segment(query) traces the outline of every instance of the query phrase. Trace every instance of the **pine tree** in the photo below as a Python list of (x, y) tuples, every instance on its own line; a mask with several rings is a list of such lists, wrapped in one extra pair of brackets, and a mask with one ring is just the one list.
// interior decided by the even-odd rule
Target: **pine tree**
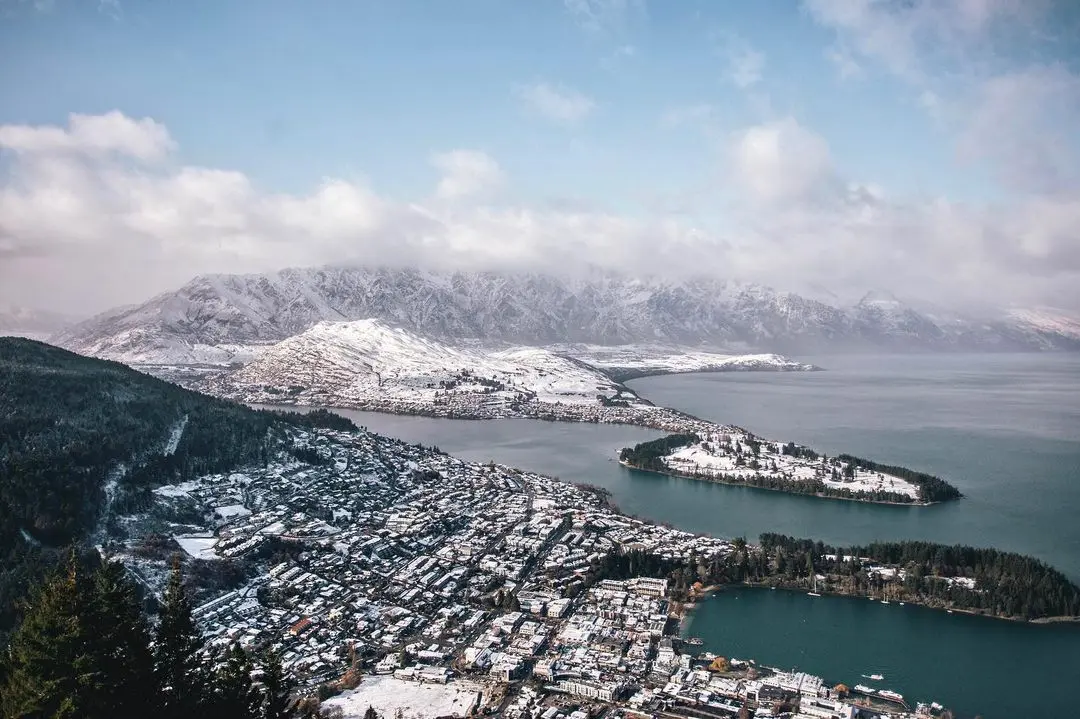
[(279, 654), (271, 650), (265, 657), (263, 663), (263, 697), (261, 719), (290, 719), (296, 714), (292, 709), (291, 695), (295, 687), (293, 682), (285, 675)]
[(233, 644), (226, 654), (224, 660), (214, 674), (209, 716), (224, 719), (258, 719), (259, 713), (260, 695), (252, 684), (251, 675), (253, 669), (250, 657), (238, 644)]
[(32, 596), (21, 624), (12, 636), (8, 649), (6, 679), (0, 695), (0, 705), (4, 717), (39, 717), (51, 719), (80, 719), (91, 716), (88, 710), (93, 690), (94, 663), (88, 652), (88, 628), (79, 611), (87, 604), (88, 592), (73, 550), (66, 564), (43, 584)]
[(93, 715), (105, 717), (124, 716), (148, 716), (154, 711), (156, 698), (153, 668), (153, 656), (149, 647), (150, 633), (144, 616), (139, 605), (134, 585), (127, 578), (123, 566), (117, 562), (106, 562), (94, 573), (92, 600), (86, 610), (92, 622), (90, 639), (94, 658), (94, 682)]
[(204, 703), (204, 687), (208, 685), (207, 677), (199, 653), (203, 646), (203, 640), (192, 619), (192, 608), (183, 588), (180, 561), (178, 556), (173, 559), (172, 569), (167, 586), (154, 648), (154, 666), (160, 691), (163, 719), (192, 719)]

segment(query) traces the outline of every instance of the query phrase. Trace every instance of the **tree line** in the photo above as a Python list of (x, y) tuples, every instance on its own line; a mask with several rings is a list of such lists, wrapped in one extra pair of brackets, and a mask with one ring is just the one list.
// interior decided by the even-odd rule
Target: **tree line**
[[(767, 533), (759, 537), (765, 561), (761, 578), (804, 581), (812, 571), (830, 576), (833, 588), (843, 593), (867, 593), (929, 605), (976, 611), (1004, 617), (1035, 618), (1080, 616), (1080, 588), (1058, 570), (1033, 557), (994, 549), (918, 541), (876, 542), (868, 545), (839, 548), (808, 539), (798, 539), (779, 534)], [(903, 575), (892, 578), (867, 572), (874, 565), (882, 565), (903, 570)], [(954, 578), (968, 579), (974, 582), (958, 582)]]
[(25, 614), (0, 659), (0, 716), (7, 719), (114, 719), (118, 717), (157, 717), (161, 719), (289, 719), (321, 716), (316, 700), (297, 701), (295, 686), (284, 671), (279, 654), (269, 650), (256, 657), (235, 643), (225, 650), (211, 650), (192, 619), (192, 605), (184, 591), (179, 561), (174, 561), (156, 627), (152, 629), (141, 607), (137, 591), (120, 562), (105, 562), (92, 569), (73, 552), (30, 595)]
[[(589, 570), (588, 585), (601, 579), (627, 579), (637, 577), (667, 577), (672, 600), (686, 600), (696, 582), (706, 586), (744, 583), (810, 589), (813, 575), (825, 576), (817, 585), (819, 591), (879, 597), (940, 608), (959, 609), (1001, 617), (1029, 619), (1080, 616), (1080, 588), (1059, 571), (1033, 557), (991, 549), (917, 541), (877, 542), (864, 546), (838, 548), (810, 539), (796, 539), (776, 533), (761, 534), (759, 547), (753, 547), (740, 538), (733, 541), (732, 551), (724, 555), (668, 558), (640, 550), (614, 550), (595, 560)], [(871, 571), (876, 565), (899, 570), (894, 577)], [(971, 587), (953, 578), (973, 580)]]
[(669, 471), (662, 459), (677, 449), (699, 442), (701, 438), (695, 433), (679, 433), (667, 435), (658, 439), (640, 443), (630, 448), (623, 448), (620, 452), (620, 461), (637, 468), (651, 471), (664, 472)]

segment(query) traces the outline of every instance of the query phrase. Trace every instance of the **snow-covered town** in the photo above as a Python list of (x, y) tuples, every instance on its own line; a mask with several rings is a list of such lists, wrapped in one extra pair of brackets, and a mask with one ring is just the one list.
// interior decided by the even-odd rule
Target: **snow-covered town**
[(242, 566), (241, 574), (200, 593), (194, 616), (214, 643), (276, 649), (295, 678), (349, 716), (361, 716), (370, 705), (387, 717), (400, 709), (410, 716), (464, 716), (484, 711), (510, 717), (682, 716), (687, 717), (766, 716), (783, 709), (796, 717), (914, 716), (903, 701), (864, 687), (865, 693), (809, 675), (787, 673), (702, 651), (700, 640), (681, 636), (682, 621), (703, 588), (673, 585), (669, 576), (604, 578), (593, 571), (606, 555), (636, 551), (665, 560), (721, 560), (733, 550), (731, 542), (664, 527), (621, 515), (595, 490), (499, 465), (467, 463), (434, 450), (371, 434), (289, 429), (291, 448), (266, 465), (157, 489), (154, 508), (147, 514), (113, 518), (134, 537), (158, 537), (156, 552), (142, 539), (110, 548), (151, 592), (159, 593), (169, 552), (183, 548), (190, 567), (205, 575), (216, 565)]

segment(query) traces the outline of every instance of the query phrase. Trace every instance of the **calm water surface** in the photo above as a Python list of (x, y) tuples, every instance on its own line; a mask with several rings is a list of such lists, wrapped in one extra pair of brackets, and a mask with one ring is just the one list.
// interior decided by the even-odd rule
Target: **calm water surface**
[[(526, 420), (460, 421), (339, 411), (372, 430), (439, 448), (468, 460), (498, 462), (606, 488), (623, 511), (690, 530), (753, 539), (763, 531), (777, 531), (843, 545), (907, 538), (997, 547), (1035, 555), (1080, 580), (1080, 355), (799, 357), (828, 369), (819, 373), (739, 373), (668, 376), (633, 381), (634, 389), (652, 401), (713, 420), (734, 423), (767, 437), (804, 443), (831, 454), (845, 452), (935, 473), (951, 481), (967, 496), (959, 501), (921, 509), (819, 499), (628, 471), (613, 460), (619, 448), (661, 435), (634, 427), (562, 424)], [(968, 716), (980, 711), (985, 718), (1039, 716), (1077, 706), (1070, 692), (1080, 679), (1080, 628), (1073, 626), (1029, 626), (846, 598), (813, 598), (782, 592), (726, 592), (701, 604), (689, 628), (714, 651), (785, 667), (796, 666), (836, 681), (859, 683), (861, 674), (884, 673), (888, 686), (912, 698), (940, 700)]]
[[(1080, 672), (1080, 626), (1029, 625), (878, 602), (859, 598), (827, 597), (813, 598), (801, 593), (741, 588), (717, 593), (701, 603), (684, 631), (702, 638), (710, 651), (788, 669), (796, 668), (851, 686), (860, 683), (901, 692), (910, 701), (940, 701), (963, 717), (980, 715), (986, 719), (1015, 719), (1056, 716), (1077, 716), (1075, 693)], [(872, 682), (861, 675), (883, 674), (883, 682)]]

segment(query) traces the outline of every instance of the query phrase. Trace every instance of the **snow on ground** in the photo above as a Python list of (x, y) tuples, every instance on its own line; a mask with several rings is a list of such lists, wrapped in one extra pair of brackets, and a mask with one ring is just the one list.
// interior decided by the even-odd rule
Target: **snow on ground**
[[(803, 481), (818, 479), (830, 488), (843, 489), (856, 493), (882, 491), (906, 495), (916, 500), (919, 496), (918, 486), (899, 477), (855, 467), (851, 477), (843, 476), (848, 463), (840, 462), (836, 467), (840, 477), (835, 479), (832, 474), (833, 465), (822, 465), (821, 461), (782, 454), (778, 442), (761, 442), (757, 469), (748, 465), (752, 457), (745, 436), (720, 433), (704, 437), (704, 441), (676, 449), (663, 459), (672, 470), (690, 473), (721, 474), (748, 477), (758, 474), (766, 476), (783, 476), (787, 479)], [(737, 455), (732, 445), (740, 442), (743, 464), (737, 464)]]
[(216, 559), (217, 555), (213, 549), (218, 540), (216, 537), (208, 535), (174, 535), (174, 539), (188, 555), (196, 559)]
[(175, 453), (188, 421), (188, 415), (185, 415), (182, 419), (177, 422), (172, 429), (169, 437), (162, 452), (164, 456), (169, 456)]
[(214, 508), (215, 514), (224, 519), (240, 516), (247, 516), (251, 514), (251, 511), (242, 505), (238, 504), (223, 506)]
[(189, 496), (189, 492), (201, 486), (198, 482), (190, 481), (179, 484), (169, 485), (164, 485), (156, 488), (152, 491), (157, 495), (165, 497), (184, 497)]
[(465, 717), (474, 705), (482, 690), (481, 686), (473, 682), (457, 681), (446, 684), (420, 684), (386, 675), (366, 677), (357, 688), (323, 702), (324, 707), (341, 707), (346, 719), (361, 718), (369, 706), (385, 717), (391, 717), (400, 709), (408, 718), (417, 717), (424, 719), (447, 716)]
[(257, 360), (235, 371), (207, 378), (208, 386), (230, 396), (250, 396), (270, 391), (269, 397), (352, 401), (409, 402), (435, 404), (450, 397), (465, 395), (494, 404), (533, 398), (546, 402), (597, 404), (597, 395), (614, 398), (626, 389), (596, 369), (542, 348), (519, 348), (494, 350), (452, 347), (372, 319), (347, 322), (323, 322), (264, 351)]

